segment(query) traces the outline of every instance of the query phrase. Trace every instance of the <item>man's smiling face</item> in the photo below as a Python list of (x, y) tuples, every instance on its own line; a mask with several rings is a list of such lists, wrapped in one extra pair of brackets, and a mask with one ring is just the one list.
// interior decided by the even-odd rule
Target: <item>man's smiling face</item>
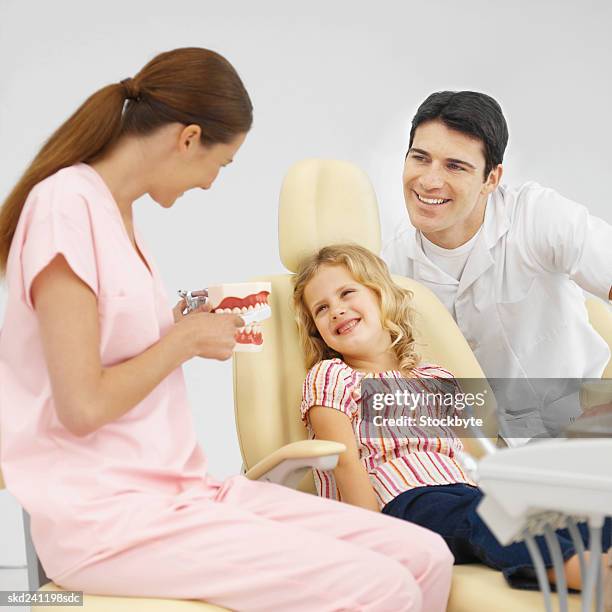
[(404, 194), (407, 210), (412, 224), (434, 243), (445, 248), (451, 249), (461, 245), (471, 238), (482, 224), (488, 195), (497, 187), (502, 171), (500, 164), (484, 180), (485, 158), (481, 141), (448, 127), (440, 121), (434, 120), (422, 124), (416, 129), (413, 141), (405, 162), (403, 177)]

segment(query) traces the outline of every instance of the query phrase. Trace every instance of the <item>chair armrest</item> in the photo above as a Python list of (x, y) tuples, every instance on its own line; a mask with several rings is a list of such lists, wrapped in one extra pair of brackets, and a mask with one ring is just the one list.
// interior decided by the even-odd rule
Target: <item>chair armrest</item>
[(321, 440), (304, 440), (285, 445), (260, 461), (245, 473), (246, 477), (252, 480), (259, 480), (277, 483), (295, 488), (308, 470), (312, 468), (323, 470), (330, 470), (336, 467), (339, 455), (346, 450), (345, 445), (336, 442)]

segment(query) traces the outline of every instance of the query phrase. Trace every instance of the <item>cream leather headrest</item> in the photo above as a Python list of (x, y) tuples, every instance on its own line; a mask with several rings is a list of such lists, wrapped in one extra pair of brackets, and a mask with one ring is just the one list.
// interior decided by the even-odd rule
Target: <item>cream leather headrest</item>
[(294, 164), (288, 171), (281, 187), (279, 215), (279, 249), (282, 262), (289, 271), (294, 272), (301, 259), (311, 254), (320, 248), (334, 243), (353, 242), (368, 248), (377, 254), (381, 251), (380, 226), (376, 196), (368, 177), (362, 170), (349, 162), (336, 160), (308, 159)]

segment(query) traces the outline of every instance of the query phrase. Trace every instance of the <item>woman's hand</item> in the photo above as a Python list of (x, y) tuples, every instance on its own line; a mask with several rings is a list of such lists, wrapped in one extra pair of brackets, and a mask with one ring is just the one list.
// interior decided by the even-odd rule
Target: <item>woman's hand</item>
[(240, 316), (233, 314), (211, 313), (209, 305), (205, 304), (187, 315), (181, 317), (174, 329), (182, 338), (189, 348), (190, 357), (196, 356), (220, 360), (226, 360), (230, 358), (236, 343), (236, 333), (239, 328), (244, 326), (244, 321)]
[[(230, 358), (236, 343), (236, 331), (245, 325), (242, 318), (234, 314), (211, 313), (211, 307), (209, 303), (202, 304), (197, 308), (187, 313), (183, 314), (188, 305), (184, 297), (177, 303), (173, 309), (174, 320), (182, 339), (190, 348), (189, 357), (196, 356), (221, 360), (226, 360)], [(192, 292), (192, 297), (206, 297), (209, 293), (205, 289)]]
[[(209, 304), (204, 304), (200, 306), (196, 309), (190, 312), (183, 314), (187, 307), (187, 303), (184, 297), (172, 308), (173, 314), (174, 322), (177, 323), (181, 320), (183, 316), (186, 316), (195, 312), (210, 312), (211, 308)], [(195, 291), (190, 294), (194, 297), (204, 297), (209, 295), (206, 289), (202, 289), (204, 290)]]

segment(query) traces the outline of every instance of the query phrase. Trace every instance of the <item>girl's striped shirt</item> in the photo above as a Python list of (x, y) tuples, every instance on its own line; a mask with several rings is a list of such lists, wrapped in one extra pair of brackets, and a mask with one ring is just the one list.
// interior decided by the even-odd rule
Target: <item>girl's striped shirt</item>
[[(379, 373), (366, 373), (355, 370), (337, 358), (319, 362), (308, 373), (303, 386), (301, 413), (311, 439), (315, 437), (308, 418), (309, 411), (314, 405), (339, 410), (350, 419), (355, 435), (361, 461), (367, 472), (381, 508), (402, 492), (417, 487), (462, 483), (475, 486), (456, 459), (457, 453), (463, 450), (463, 446), (450, 427), (422, 428), (418, 424), (395, 427), (375, 426), (371, 414), (364, 416), (361, 382), (365, 379), (377, 379), (376, 386), (392, 394), (397, 391), (415, 394), (432, 394), (448, 392), (449, 386), (458, 391), (458, 386), (449, 372), (435, 365), (422, 365), (414, 370), (415, 378), (405, 378), (398, 370)], [(342, 500), (332, 471), (313, 470), (318, 494), (331, 499)], [(424, 414), (433, 418), (456, 415), (455, 406), (444, 406), (439, 402), (428, 402), (410, 413), (412, 417)], [(387, 417), (396, 408), (384, 409)]]

